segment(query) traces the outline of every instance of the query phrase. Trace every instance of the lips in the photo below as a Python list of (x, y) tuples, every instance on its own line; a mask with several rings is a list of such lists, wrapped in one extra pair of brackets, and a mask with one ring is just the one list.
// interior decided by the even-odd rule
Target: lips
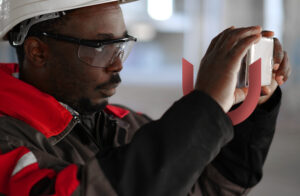
[(116, 89), (119, 85), (119, 83), (114, 83), (116, 84), (112, 84), (100, 89), (101, 94), (106, 95), (104, 96), (109, 97), (115, 94), (116, 90)]

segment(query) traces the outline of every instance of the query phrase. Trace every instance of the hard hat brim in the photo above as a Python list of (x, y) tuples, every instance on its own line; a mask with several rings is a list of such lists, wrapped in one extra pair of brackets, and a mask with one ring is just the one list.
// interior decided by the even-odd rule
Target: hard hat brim
[[(71, 0), (55, 1), (55, 6), (53, 3), (54, 1), (49, 0), (45, 1), (45, 0), (36, 1), (30, 4), (29, 4), (24, 1), (24, 5), (8, 5), (6, 6), (2, 5), (2, 10), (0, 10), (0, 18), (2, 18), (0, 21), (0, 41), (7, 41), (7, 33), (12, 29), (18, 24), (23, 21), (34, 17), (55, 12), (59, 12), (64, 11), (81, 8), (96, 5), (103, 4), (113, 2), (118, 2), (121, 4), (132, 2), (138, 0)], [(16, 2), (14, 1), (7, 1), (7, 3)], [(15, 7), (15, 9), (11, 8)]]

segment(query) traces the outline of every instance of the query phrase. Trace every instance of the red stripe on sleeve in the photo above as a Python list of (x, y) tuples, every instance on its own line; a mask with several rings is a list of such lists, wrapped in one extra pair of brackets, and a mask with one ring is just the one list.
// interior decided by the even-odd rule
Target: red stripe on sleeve
[(56, 191), (56, 196), (70, 196), (76, 189), (79, 185), (79, 181), (77, 179), (77, 173), (78, 169), (77, 165), (73, 165), (75, 164), (69, 166), (59, 173), (56, 180), (56, 187), (55, 185)]
[(46, 177), (53, 178), (56, 174), (54, 170), (48, 169), (39, 169), (38, 164), (36, 163), (22, 169), (22, 171), (18, 173), (10, 179), (9, 184), (10, 189), (9, 190), (9, 194), (10, 196), (14, 196), (29, 195), (31, 190), (35, 184), (41, 180)]
[(56, 180), (55, 185), (55, 192), (54, 196), (68, 196), (72, 195), (79, 185), (79, 182), (77, 178), (78, 167), (74, 164), (70, 165), (61, 171), (62, 172), (57, 173), (52, 169), (40, 169), (36, 158), (32, 152), (25, 147), (20, 147), (5, 154), (0, 154), (0, 161), (1, 165), (0, 170), (0, 193), (5, 195), (16, 196), (29, 195), (32, 188), (41, 180), (45, 178), (49, 178), (53, 180)]
[(0, 170), (0, 192), (3, 193), (7, 193), (7, 190), (9, 183), (8, 179), (9, 180), (12, 173), (14, 169), (16, 164), (21, 157), (25, 154), (29, 152), (29, 150), (28, 149), (24, 147), (20, 147), (8, 153), (0, 155), (0, 161), (1, 165)]

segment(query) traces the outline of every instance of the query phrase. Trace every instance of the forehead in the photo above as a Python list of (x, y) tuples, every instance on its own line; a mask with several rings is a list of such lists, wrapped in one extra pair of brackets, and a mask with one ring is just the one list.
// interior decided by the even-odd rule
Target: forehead
[(107, 3), (104, 4), (82, 8), (71, 11), (68, 15), (68, 19), (62, 31), (70, 35), (76, 36), (80, 36), (84, 39), (102, 39), (97, 36), (100, 34), (112, 34), (114, 38), (122, 37), (126, 28), (124, 22), (123, 15), (120, 7), (118, 3)]

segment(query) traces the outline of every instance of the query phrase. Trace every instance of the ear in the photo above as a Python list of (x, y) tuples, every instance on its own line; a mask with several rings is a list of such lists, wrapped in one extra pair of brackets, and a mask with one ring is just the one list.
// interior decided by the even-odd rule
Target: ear
[(43, 67), (46, 63), (48, 59), (49, 53), (49, 49), (48, 47), (43, 41), (36, 37), (30, 37), (25, 40), (24, 45), (25, 59), (27, 59), (30, 63), (32, 65), (38, 67)]

